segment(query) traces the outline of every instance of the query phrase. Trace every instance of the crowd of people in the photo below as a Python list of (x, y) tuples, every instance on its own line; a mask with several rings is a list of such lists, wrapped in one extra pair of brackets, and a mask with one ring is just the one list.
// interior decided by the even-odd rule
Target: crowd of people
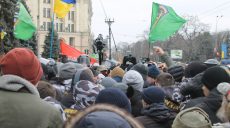
[(204, 62), (194, 61), (187, 64), (176, 64), (161, 47), (154, 47), (154, 50), (161, 60), (161, 64), (151, 61), (145, 63), (127, 62), (107, 67), (104, 65), (94, 64), (90, 66), (72, 62), (60, 63), (52, 60), (47, 63), (41, 62), (34, 54), (31, 50), (24, 48), (15, 48), (0, 58), (0, 127), (5, 128), (230, 128), (229, 122), (230, 118), (230, 68), (214, 59), (210, 59)]

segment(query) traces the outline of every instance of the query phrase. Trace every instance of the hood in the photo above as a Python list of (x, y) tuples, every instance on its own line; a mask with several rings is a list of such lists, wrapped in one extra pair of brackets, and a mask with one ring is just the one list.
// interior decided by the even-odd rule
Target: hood
[(28, 93), (30, 93), (39, 97), (40, 97), (38, 92), (34, 85), (33, 85), (29, 82), (22, 78), (14, 75), (4, 75), (0, 77), (1, 84), (0, 85), (0, 89), (8, 91), (18, 92), (20, 89), (25, 88), (30, 92)]
[(86, 128), (92, 127), (93, 128), (131, 128), (130, 124), (127, 121), (117, 114), (112, 112), (102, 111), (100, 112), (94, 112), (89, 114), (85, 117), (84, 117), (80, 123), (80, 124), (77, 125), (77, 127)]
[(142, 110), (142, 114), (151, 118), (157, 122), (165, 122), (167, 120), (173, 120), (175, 118), (176, 114), (176, 113), (173, 112), (168, 109), (164, 104), (165, 103), (154, 103), (147, 107)]

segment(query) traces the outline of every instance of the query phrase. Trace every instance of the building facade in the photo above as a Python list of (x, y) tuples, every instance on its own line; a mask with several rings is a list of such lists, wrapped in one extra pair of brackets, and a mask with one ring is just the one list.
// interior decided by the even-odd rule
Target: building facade
[(54, 28), (58, 33), (58, 38), (60, 39), (64, 39), (66, 43), (70, 45), (83, 52), (84, 52), (85, 49), (90, 49), (92, 40), (91, 37), (91, 29), (92, 7), (92, 1), (90, 0), (77, 0), (77, 2), (64, 19), (58, 19), (54, 13), (53, 11), (54, 5), (54, 1), (56, 0), (25, 0), (29, 8), (29, 10), (32, 16), (33, 20), (37, 27), (37, 37), (38, 49), (38, 53), (41, 54), (43, 50), (45, 38), (48, 33), (48, 31), (52, 26), (52, 18), (54, 14)]

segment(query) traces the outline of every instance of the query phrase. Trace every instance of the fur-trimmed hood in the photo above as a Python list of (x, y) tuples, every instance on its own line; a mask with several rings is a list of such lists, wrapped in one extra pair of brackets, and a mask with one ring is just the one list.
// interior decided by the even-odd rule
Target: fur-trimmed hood
[(31, 84), (31, 83), (20, 77), (13, 75), (4, 75), (0, 77), (1, 84), (0, 85), (0, 90), (4, 90), (9, 91), (18, 92), (20, 89), (25, 88), (30, 92), (28, 93), (30, 93), (39, 97), (40, 97), (38, 92), (35, 86)]

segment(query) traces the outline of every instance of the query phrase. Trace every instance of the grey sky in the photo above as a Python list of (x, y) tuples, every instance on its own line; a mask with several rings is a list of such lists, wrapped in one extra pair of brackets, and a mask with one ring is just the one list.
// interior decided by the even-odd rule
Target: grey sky
[[(113, 32), (116, 42), (134, 42), (138, 40), (145, 30), (148, 30), (150, 25), (151, 13), (152, 4), (153, 0), (106, 0), (101, 0), (104, 6), (107, 16), (113, 19), (116, 21), (112, 24), (112, 28)], [(223, 17), (219, 20), (218, 25), (218, 31), (230, 29), (230, 0), (155, 0), (153, 1), (160, 4), (164, 4), (172, 7), (178, 15), (182, 16), (183, 15), (189, 15), (198, 16), (201, 22), (208, 24), (211, 28), (211, 32), (215, 32), (216, 20), (216, 15), (223, 15)], [(92, 0), (93, 4), (92, 32), (97, 36), (100, 33), (104, 35), (108, 35), (108, 25), (104, 23), (105, 15), (101, 5), (100, 0)]]

